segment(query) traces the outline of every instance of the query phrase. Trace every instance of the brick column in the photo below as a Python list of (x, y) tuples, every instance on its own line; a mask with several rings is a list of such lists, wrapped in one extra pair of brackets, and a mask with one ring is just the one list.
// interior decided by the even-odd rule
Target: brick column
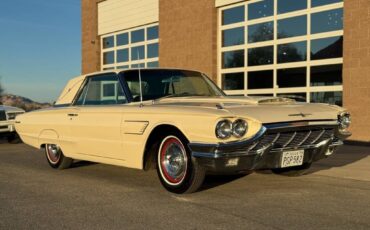
[(103, 0), (81, 0), (81, 6), (82, 28), (82, 38), (81, 36), (82, 44), (82, 71), (81, 69), (82, 74), (90, 73), (92, 72), (99, 71), (101, 67), (100, 64), (100, 40), (97, 29), (98, 28), (97, 15), (97, 3)]
[(370, 0), (344, 0), (344, 63), (343, 68), (344, 106), (352, 113), (352, 125), (351, 130), (353, 133), (351, 140), (370, 142)]
[(187, 68), (204, 72), (216, 82), (217, 76), (217, 13), (214, 0), (159, 0), (159, 25), (160, 29), (159, 36), (160, 42), (159, 55), (159, 62), (161, 67), (166, 67)]

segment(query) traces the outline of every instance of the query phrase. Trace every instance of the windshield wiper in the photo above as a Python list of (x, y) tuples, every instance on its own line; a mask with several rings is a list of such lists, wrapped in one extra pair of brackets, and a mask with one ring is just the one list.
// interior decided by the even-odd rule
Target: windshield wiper
[(208, 96), (204, 94), (191, 94), (187, 92), (183, 92), (183, 93), (176, 94), (172, 94), (168, 95), (155, 99), (156, 100), (158, 100), (168, 98), (177, 97), (192, 96)]

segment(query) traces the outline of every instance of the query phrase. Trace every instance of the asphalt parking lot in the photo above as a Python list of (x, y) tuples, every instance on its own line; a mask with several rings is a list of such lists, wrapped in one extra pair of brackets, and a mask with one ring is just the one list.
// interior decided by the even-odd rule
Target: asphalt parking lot
[(210, 229), (370, 229), (370, 147), (344, 146), (336, 155), (315, 164), (306, 176), (298, 177), (289, 177), (274, 175), (267, 171), (258, 172), (242, 177), (208, 177), (201, 191), (190, 195), (174, 195), (167, 192), (161, 187), (155, 171), (145, 172), (100, 164), (81, 162), (75, 164), (73, 168), (61, 171), (50, 169), (42, 152), (31, 148), (23, 144), (15, 144), (0, 143), (0, 229)]

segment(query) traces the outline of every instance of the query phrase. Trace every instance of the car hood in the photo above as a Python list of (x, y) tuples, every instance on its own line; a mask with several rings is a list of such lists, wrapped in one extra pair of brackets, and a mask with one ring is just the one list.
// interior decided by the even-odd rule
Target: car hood
[(166, 106), (181, 106), (202, 107), (215, 108), (229, 112), (230, 115), (240, 117), (248, 117), (253, 118), (263, 123), (270, 123), (307, 120), (336, 120), (339, 112), (343, 110), (342, 108), (334, 105), (315, 103), (305, 103), (297, 102), (293, 99), (272, 97), (243, 97), (224, 96), (220, 97), (189, 97), (167, 98), (154, 101), (153, 105)]

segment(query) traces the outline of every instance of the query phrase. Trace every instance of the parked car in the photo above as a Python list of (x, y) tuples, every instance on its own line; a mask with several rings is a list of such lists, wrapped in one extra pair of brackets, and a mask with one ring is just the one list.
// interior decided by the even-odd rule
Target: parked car
[(14, 107), (0, 105), (0, 138), (4, 138), (4, 137), (8, 139), (8, 142), (12, 143), (16, 141), (18, 137), (17, 133), (16, 133), (14, 125), (15, 119), (18, 115), (23, 114), (25, 111), (21, 109)]
[(237, 174), (259, 169), (270, 169), (277, 174), (300, 174), (309, 167), (313, 162), (332, 155), (335, 149), (349, 136), (350, 114), (340, 107), (334, 105), (302, 103), (292, 99), (268, 97), (257, 98), (238, 96), (228, 96), (203, 74), (195, 71), (175, 69), (134, 69), (117, 72), (101, 72), (78, 77), (70, 81), (52, 108), (31, 112), (17, 117), (16, 128), (24, 142), (37, 148), (44, 148), (47, 160), (51, 167), (58, 169), (68, 168), (74, 159), (90, 161), (146, 170), (156, 168), (160, 181), (168, 191), (176, 193), (187, 193), (196, 191), (201, 185), (206, 174)]

